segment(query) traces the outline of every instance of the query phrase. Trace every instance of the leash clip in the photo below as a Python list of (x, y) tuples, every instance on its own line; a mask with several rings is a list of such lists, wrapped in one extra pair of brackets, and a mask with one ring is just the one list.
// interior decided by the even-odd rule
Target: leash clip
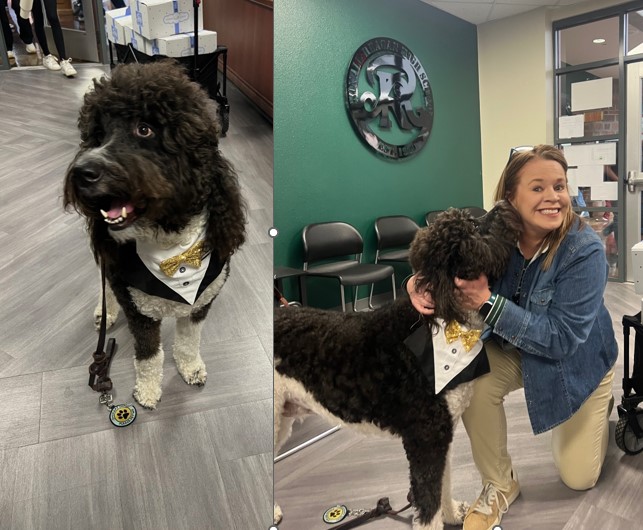
[(106, 405), (108, 409), (110, 409), (114, 408), (113, 402), (113, 398), (112, 394), (107, 392), (103, 392), (99, 397), (99, 403), (102, 405)]

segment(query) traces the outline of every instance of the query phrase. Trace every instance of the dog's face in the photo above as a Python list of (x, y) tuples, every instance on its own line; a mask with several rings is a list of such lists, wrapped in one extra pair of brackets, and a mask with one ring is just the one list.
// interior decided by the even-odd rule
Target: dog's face
[(110, 78), (95, 79), (93, 88), (85, 96), (79, 119), (81, 142), (79, 152), (68, 169), (64, 185), (64, 207), (72, 207), (87, 218), (89, 227), (94, 236), (101, 233), (124, 239), (136, 229), (162, 229), (169, 232), (181, 230), (193, 216), (202, 211), (215, 184), (212, 172), (228, 173), (229, 168), (219, 155), (218, 147), (219, 127), (214, 103), (200, 86), (190, 81), (183, 68), (171, 62), (162, 61), (144, 65), (138, 64), (121, 65), (114, 69)]
[(466, 313), (458, 306), (459, 293), (454, 283), (455, 277), (473, 281), (485, 272), (491, 282), (501, 276), (507, 266), (508, 260), (522, 229), (522, 223), (518, 213), (507, 201), (500, 201), (483, 218), (475, 219), (458, 209), (450, 209), (440, 214), (430, 226), (419, 231), (411, 245), (410, 258), (411, 265), (421, 278), (417, 288), (430, 292), (435, 304), (435, 316), (448, 321), (456, 320), (464, 324), (467, 320)]

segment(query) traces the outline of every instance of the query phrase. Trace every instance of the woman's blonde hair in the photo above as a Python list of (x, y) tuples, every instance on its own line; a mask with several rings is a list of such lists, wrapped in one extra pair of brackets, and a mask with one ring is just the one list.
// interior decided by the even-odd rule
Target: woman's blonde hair
[[(502, 174), (495, 191), (494, 201), (505, 200), (511, 200), (514, 196), (520, 180), (520, 173), (522, 169), (530, 160), (537, 159), (551, 160), (560, 164), (565, 173), (566, 184), (568, 166), (562, 151), (554, 146), (541, 144), (535, 146), (531, 149), (523, 149), (512, 154)], [(542, 263), (542, 269), (547, 270), (551, 265), (555, 255), (561, 243), (579, 216), (572, 210), (571, 202), (560, 227), (549, 233), (544, 240), (544, 245), (549, 247), (546, 256)]]

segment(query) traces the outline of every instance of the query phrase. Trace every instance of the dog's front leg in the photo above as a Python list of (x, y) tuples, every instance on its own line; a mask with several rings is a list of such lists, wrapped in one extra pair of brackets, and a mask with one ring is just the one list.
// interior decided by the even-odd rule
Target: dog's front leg
[(163, 367), (164, 354), (160, 339), (161, 321), (143, 315), (134, 311), (127, 311), (128, 324), (135, 341), (135, 358), (134, 362), (136, 374), (136, 382), (133, 395), (138, 403), (147, 408), (154, 409), (161, 398), (162, 389)]
[(198, 318), (192, 316), (177, 318), (176, 321), (175, 338), (173, 354), (179, 373), (188, 384), (201, 386), (205, 384), (207, 377), (206, 367), (200, 355), (200, 347), (201, 333), (204, 321), (204, 317)]
[(442, 482), (446, 461), (446, 455), (450, 441), (446, 439), (445, 433), (439, 431), (428, 421), (426, 424), (416, 423), (411, 429), (406, 429), (402, 437), (404, 446), (409, 463), (411, 486), (415, 511), (413, 519), (413, 530), (443, 530), (443, 525), (441, 509)]
[(447, 455), (442, 481), (442, 487), (441, 502), (443, 522), (450, 525), (462, 525), (466, 514), (469, 508), (469, 504), (464, 501), (459, 501), (453, 500), (452, 494), (451, 475), (451, 446)]
[[(109, 329), (113, 325), (117, 318), (119, 310), (119, 304), (108, 282), (105, 283), (105, 299), (107, 311), (106, 316), (106, 329)], [(94, 321), (96, 329), (99, 330), (102, 316), (102, 302), (103, 292), (101, 287), (99, 294), (98, 304), (94, 311)]]

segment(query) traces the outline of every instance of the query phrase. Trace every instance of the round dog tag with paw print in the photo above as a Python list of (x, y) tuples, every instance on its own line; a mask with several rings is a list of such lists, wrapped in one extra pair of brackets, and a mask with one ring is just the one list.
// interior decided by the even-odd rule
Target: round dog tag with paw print
[(111, 407), (110, 416), (110, 420), (113, 425), (117, 427), (124, 427), (129, 425), (136, 419), (137, 413), (135, 407), (132, 405), (120, 404), (122, 405), (115, 405)]
[(329, 524), (334, 524), (339, 522), (343, 520), (348, 514), (348, 508), (344, 505), (337, 505), (330, 508), (323, 514), (323, 521)]

